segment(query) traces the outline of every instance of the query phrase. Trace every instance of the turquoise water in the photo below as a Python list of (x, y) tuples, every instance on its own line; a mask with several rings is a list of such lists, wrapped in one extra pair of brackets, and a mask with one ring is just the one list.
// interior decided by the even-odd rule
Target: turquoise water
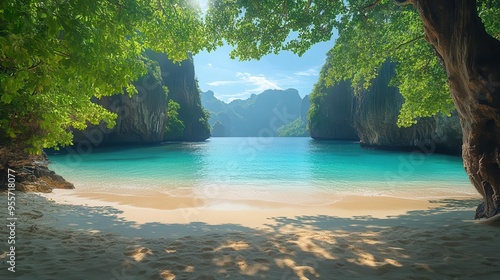
[(88, 148), (78, 153), (76, 148), (70, 148), (70, 154), (50, 155), (51, 168), (75, 184), (76, 187), (94, 191), (121, 192), (132, 190), (156, 190), (171, 194), (180, 194), (188, 190), (206, 197), (235, 198), (277, 200), (292, 196), (299, 198), (305, 194), (314, 193), (330, 198), (345, 195), (379, 195), (428, 198), (475, 194), (475, 190), (469, 182), (460, 157), (433, 154), (393, 152), (361, 149), (358, 143), (330, 141), (325, 142), (313, 140), (309, 138), (214, 138), (205, 142), (195, 143), (172, 143), (151, 147)]

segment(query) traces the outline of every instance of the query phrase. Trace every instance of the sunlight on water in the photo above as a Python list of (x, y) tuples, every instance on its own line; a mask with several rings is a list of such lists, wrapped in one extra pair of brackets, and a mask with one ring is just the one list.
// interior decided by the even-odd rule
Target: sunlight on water
[(277, 200), (284, 196), (295, 196), (300, 197), (312, 192), (323, 194), (331, 199), (343, 195), (382, 195), (431, 198), (452, 195), (470, 195), (476, 192), (469, 182), (463, 167), (461, 158), (434, 154), (389, 152), (361, 149), (357, 143), (329, 141), (323, 142), (313, 140), (309, 138), (214, 138), (205, 142), (193, 143), (173, 143), (151, 147), (129, 147), (95, 148), (89, 153), (75, 153), (50, 155), (51, 168), (75, 184), (76, 188), (85, 188), (95, 191), (154, 190), (175, 194), (188, 190), (206, 197), (237, 198), (271, 200)]

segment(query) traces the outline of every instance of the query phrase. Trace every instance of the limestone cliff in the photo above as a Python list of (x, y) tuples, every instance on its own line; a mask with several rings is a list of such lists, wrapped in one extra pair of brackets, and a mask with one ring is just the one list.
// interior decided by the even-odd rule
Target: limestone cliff
[[(168, 89), (168, 100), (172, 99), (180, 105), (179, 117), (183, 122), (185, 127), (184, 136), (180, 139), (172, 139), (175, 140), (200, 141), (205, 140), (210, 137), (210, 127), (208, 124), (208, 116), (206, 116), (201, 104), (200, 93), (195, 76), (193, 60), (191, 56), (179, 64), (174, 63), (168, 59), (165, 54), (155, 53), (151, 55), (159, 64), (163, 83)], [(169, 135), (166, 135), (166, 139), (170, 139)]]
[(373, 82), (371, 88), (357, 96), (356, 108), (353, 120), (362, 145), (379, 148), (392, 149), (414, 149), (420, 147), (431, 145), (433, 150), (440, 152), (456, 154), (460, 154), (461, 140), (461, 131), (459, 125), (459, 121), (455, 113), (450, 117), (440, 115), (430, 118), (422, 118), (418, 120), (418, 123), (408, 128), (400, 128), (396, 124), (400, 109), (404, 100), (397, 88), (388, 86), (390, 80), (394, 72), (394, 64), (386, 62), (382, 67), (377, 78)]
[(311, 108), (309, 114), (309, 125), (311, 136), (317, 139), (340, 139), (353, 140), (358, 136), (361, 144), (366, 147), (386, 149), (409, 150), (425, 147), (434, 151), (460, 155), (461, 147), (461, 133), (460, 124), (456, 112), (450, 117), (440, 115), (430, 118), (421, 118), (417, 124), (407, 128), (401, 128), (396, 125), (400, 109), (404, 100), (397, 88), (388, 86), (391, 77), (394, 73), (394, 65), (388, 62), (383, 65), (378, 76), (372, 83), (371, 88), (355, 96), (348, 82), (342, 82), (332, 87), (326, 87), (321, 79), (316, 86), (311, 97)]
[(74, 131), (75, 137), (74, 142), (78, 143), (83, 141), (87, 141), (96, 146), (102, 144), (142, 144), (162, 142), (163, 138), (166, 120), (167, 97), (162, 87), (162, 81), (158, 74), (158, 69), (151, 67), (146, 75), (133, 84), (139, 92), (131, 97), (126, 93), (102, 98), (96, 102), (111, 111), (117, 113), (116, 125), (111, 129), (107, 129), (105, 125), (95, 126), (89, 126), (85, 131)]
[(134, 144), (146, 144), (157, 143), (171, 139), (165, 134), (167, 121), (167, 103), (171, 99), (180, 104), (179, 117), (183, 122), (185, 127), (184, 134), (179, 140), (195, 141), (207, 139), (210, 135), (205, 119), (195, 78), (193, 60), (189, 58), (180, 64), (174, 64), (163, 54), (147, 51), (146, 55), (148, 59), (148, 73), (133, 84), (139, 92), (131, 97), (126, 93), (102, 98), (96, 102), (118, 115), (115, 127), (107, 129), (104, 124), (97, 126), (89, 126), (85, 131), (75, 131), (75, 143), (88, 142), (93, 145)]
[(324, 81), (320, 80), (316, 85), (309, 99), (311, 103), (308, 120), (308, 124), (310, 136), (315, 139), (348, 140), (356, 141), (359, 139), (356, 131), (353, 125), (353, 118), (355, 106), (355, 98), (352, 90), (350, 84), (346, 82), (342, 82), (332, 87), (326, 87)]

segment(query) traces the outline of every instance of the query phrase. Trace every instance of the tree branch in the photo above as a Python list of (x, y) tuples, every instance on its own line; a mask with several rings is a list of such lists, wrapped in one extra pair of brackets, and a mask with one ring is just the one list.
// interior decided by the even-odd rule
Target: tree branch
[(363, 7), (360, 13), (361, 13), (365, 20), (366, 19), (368, 18), (365, 13), (369, 10), (373, 8), (380, 3), (380, 0), (374, 0), (376, 1), (372, 3)]
[(30, 71), (35, 69), (41, 65), (42, 63), (43, 65), (43, 61), (39, 61), (39, 62), (27, 68), (26, 70)]
[(69, 57), (71, 56), (67, 54), (60, 51), (54, 50), (54, 52), (55, 54), (61, 56), (70, 58)]
[(311, 6), (312, 2), (312, 0), (309, 0), (306, 7), (306, 14), (309, 14), (309, 10)]
[(421, 35), (417, 37), (405, 42), (400, 44), (392, 50), (396, 50), (404, 46), (405, 45), (409, 44), (421, 39), (424, 39), (424, 35)]
[(405, 5), (410, 4), (410, 1), (408, 0), (395, 0), (396, 4), (399, 5)]
[(288, 1), (286, 0), (284, 1), (282, 7), (283, 5), (283, 9), (282, 13), (286, 16), (284, 17), (288, 17)]
[(376, 0), (376, 1), (364, 7), (363, 6), (363, 11), (365, 11), (374, 7), (380, 3), (380, 0)]

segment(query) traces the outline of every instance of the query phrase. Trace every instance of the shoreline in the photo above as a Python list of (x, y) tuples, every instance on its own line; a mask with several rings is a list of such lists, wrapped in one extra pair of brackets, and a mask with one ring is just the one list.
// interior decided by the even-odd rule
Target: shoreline
[[(438, 200), (455, 199), (480, 199), (479, 195), (445, 196), (431, 199), (394, 197), (390, 196), (377, 196), (345, 195), (330, 199), (321, 197), (322, 193), (310, 194), (309, 203), (299, 203), (295, 197), (288, 197), (282, 201), (273, 201), (262, 199), (234, 199), (198, 196), (194, 193), (187, 191), (173, 195), (168, 193), (150, 191), (144, 192), (130, 191), (120, 194), (105, 192), (96, 193), (84, 190), (55, 190), (51, 193), (39, 195), (57, 203), (76, 206), (113, 207), (122, 213), (118, 216), (125, 220), (140, 224), (155, 222), (162, 223), (188, 224), (194, 222), (201, 222), (214, 225), (229, 223), (241, 224), (248, 227), (265, 228), (269, 220), (274, 217), (294, 217), (306, 215), (325, 215), (349, 218), (360, 216), (380, 218), (402, 215), (410, 211), (422, 211), (443, 206)], [(474, 213), (471, 209), (471, 219)]]

